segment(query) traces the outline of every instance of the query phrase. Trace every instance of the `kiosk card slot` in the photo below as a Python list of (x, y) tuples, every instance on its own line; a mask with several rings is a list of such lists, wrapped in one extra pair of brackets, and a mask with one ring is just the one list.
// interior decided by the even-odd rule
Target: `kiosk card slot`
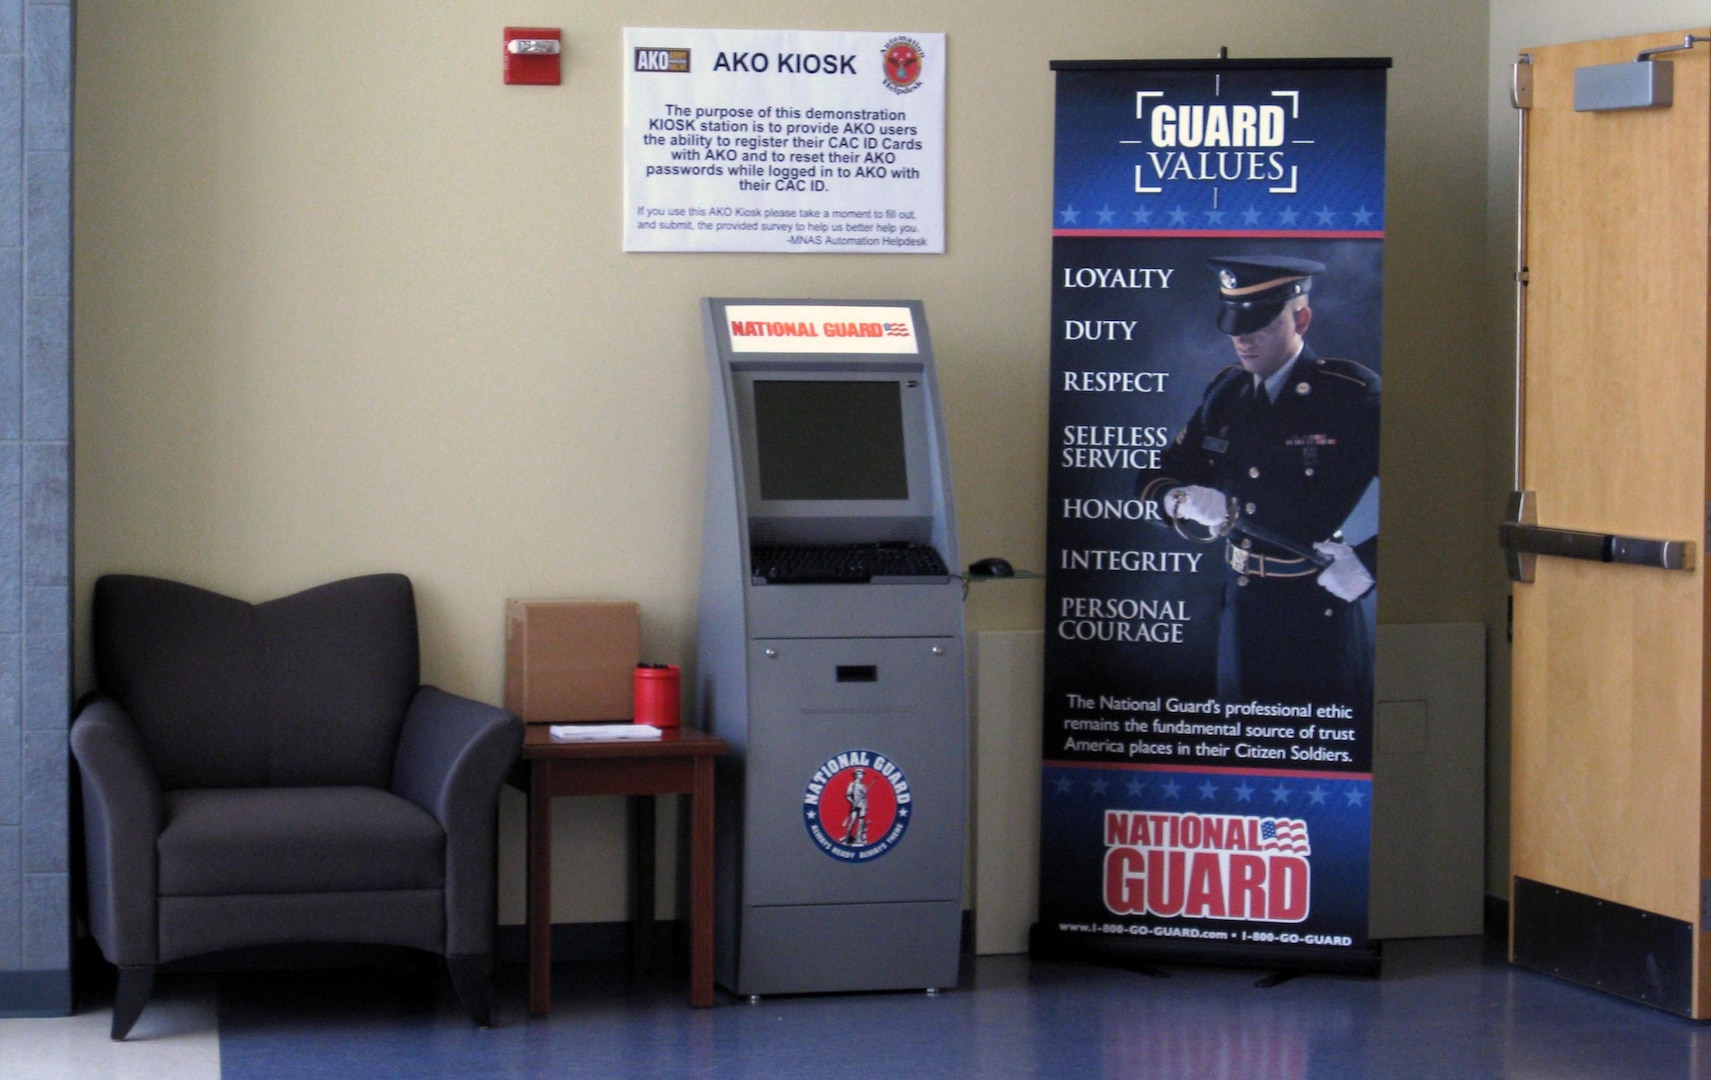
[(838, 682), (877, 682), (877, 665), (838, 665), (836, 669), (836, 677)]

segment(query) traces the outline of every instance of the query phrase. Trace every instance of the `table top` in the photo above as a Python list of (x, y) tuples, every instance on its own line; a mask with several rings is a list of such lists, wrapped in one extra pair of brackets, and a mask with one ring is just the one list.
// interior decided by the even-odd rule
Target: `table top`
[(552, 739), (549, 723), (531, 723), (526, 726), (522, 755), (523, 759), (554, 758), (598, 758), (682, 756), (716, 756), (728, 753), (729, 747), (723, 740), (694, 728), (684, 727), (662, 729), (660, 739), (562, 742)]

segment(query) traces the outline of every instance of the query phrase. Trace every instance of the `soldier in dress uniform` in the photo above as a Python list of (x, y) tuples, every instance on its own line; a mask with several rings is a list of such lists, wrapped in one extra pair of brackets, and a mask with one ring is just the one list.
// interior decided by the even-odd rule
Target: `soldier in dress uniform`
[[(1312, 260), (1271, 256), (1230, 256), (1208, 260), (1221, 288), (1217, 327), (1231, 339), (1237, 361), (1217, 374), (1143, 495), (1158, 498), (1166, 520), (1192, 539), (1217, 535), (1226, 571), (1218, 644), (1218, 693), (1224, 699), (1371, 705), (1372, 633), (1356, 602), (1375, 586), (1377, 537), (1355, 548), (1343, 543), (1340, 529), (1377, 474), (1381, 378), (1352, 360), (1318, 357), (1303, 340), (1313, 319), (1308, 294), (1325, 266)], [(1268, 542), (1245, 532), (1238, 522), (1253, 525), (1280, 542)]]

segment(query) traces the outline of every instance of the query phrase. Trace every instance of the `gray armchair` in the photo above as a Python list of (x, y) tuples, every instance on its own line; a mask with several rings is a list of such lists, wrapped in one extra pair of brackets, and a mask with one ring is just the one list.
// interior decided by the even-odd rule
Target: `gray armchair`
[(252, 944), (332, 942), (407, 946), (445, 956), (457, 995), (477, 1025), (490, 1024), (485, 980), (495, 919), (495, 839), (498, 792), (521, 744), (522, 724), (508, 712), (420, 685), (413, 590), (406, 576), (391, 574), (348, 579), (255, 605), (178, 583), (139, 576), (107, 575), (96, 583), (93, 611), (97, 692), (82, 706), (69, 735), (81, 777), (90, 929), (108, 961), (120, 970), (111, 1037), (122, 1040), (149, 999), (157, 964)]

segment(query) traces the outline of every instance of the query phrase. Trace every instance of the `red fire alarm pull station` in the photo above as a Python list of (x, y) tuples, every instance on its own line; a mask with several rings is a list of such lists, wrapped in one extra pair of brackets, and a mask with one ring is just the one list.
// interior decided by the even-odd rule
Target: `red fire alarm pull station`
[(559, 85), (561, 81), (562, 33), (558, 28), (507, 27), (504, 31), (504, 80), (506, 84), (529, 85)]

